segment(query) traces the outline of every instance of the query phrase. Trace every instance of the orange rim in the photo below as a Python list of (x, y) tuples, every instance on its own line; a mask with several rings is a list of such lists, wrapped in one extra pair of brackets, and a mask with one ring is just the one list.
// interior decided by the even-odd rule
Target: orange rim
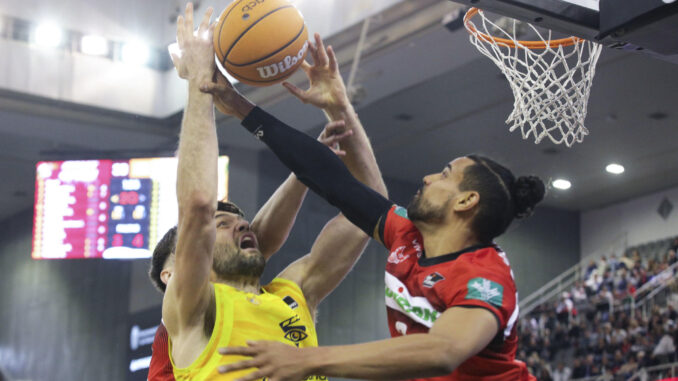
[[(470, 21), (474, 16), (481, 11), (477, 8), (473, 7), (464, 15), (464, 24), (469, 33), (486, 42), (491, 43), (495, 43), (505, 45), (512, 48), (520, 48), (524, 47), (530, 49), (537, 49), (556, 48), (560, 46), (566, 47), (576, 44), (583, 43), (585, 40), (581, 38), (573, 36), (571, 37), (549, 41), (548, 43), (544, 41), (533, 41), (513, 40), (491, 36), (478, 31)], [(517, 41), (521, 45), (519, 46), (515, 45)]]

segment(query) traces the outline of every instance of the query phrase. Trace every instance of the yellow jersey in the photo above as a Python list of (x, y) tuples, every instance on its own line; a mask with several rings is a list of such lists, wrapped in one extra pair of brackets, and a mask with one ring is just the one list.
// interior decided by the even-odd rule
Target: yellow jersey
[[(245, 346), (247, 340), (270, 340), (300, 347), (314, 347), (318, 345), (314, 322), (301, 289), (297, 284), (287, 279), (275, 278), (272, 282), (262, 288), (262, 293), (258, 295), (241, 291), (225, 284), (213, 283), (216, 303), (216, 317), (213, 331), (207, 345), (198, 358), (189, 366), (185, 368), (173, 367), (176, 381), (233, 380), (255, 370), (254, 368), (223, 374), (218, 373), (219, 366), (249, 359), (246, 357), (233, 355), (225, 356), (218, 353), (220, 347)], [(306, 380), (327, 380), (326, 377), (311, 376)], [(171, 339), (169, 350), (171, 361)]]

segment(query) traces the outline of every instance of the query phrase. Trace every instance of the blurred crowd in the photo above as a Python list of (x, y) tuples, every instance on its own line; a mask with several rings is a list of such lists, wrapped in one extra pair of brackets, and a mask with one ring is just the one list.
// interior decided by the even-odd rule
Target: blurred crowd
[[(667, 270), (677, 262), (678, 238), (664, 254), (656, 257), (642, 258), (637, 249), (618, 258), (614, 255), (603, 257), (597, 262), (591, 261), (578, 281), (555, 302), (542, 304), (521, 320), (518, 359), (526, 362), (531, 372), (540, 381), (562, 381), (601, 376), (608, 380), (627, 380), (640, 368), (678, 361), (676, 354), (678, 313), (673, 302), (678, 301), (675, 265), (672, 270)], [(644, 310), (633, 308), (632, 302), (655, 290), (657, 285), (668, 285), (665, 302)]]

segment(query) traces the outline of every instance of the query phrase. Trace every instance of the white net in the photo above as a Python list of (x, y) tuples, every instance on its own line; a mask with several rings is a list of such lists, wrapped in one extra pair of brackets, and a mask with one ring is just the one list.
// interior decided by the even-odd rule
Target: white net
[(520, 129), (524, 140), (532, 136), (537, 144), (547, 137), (555, 144), (565, 143), (569, 148), (576, 142), (582, 142), (589, 130), (584, 126), (589, 95), (597, 61), (602, 49), (602, 45), (574, 37), (566, 39), (552, 40), (551, 30), (544, 34), (531, 24), (526, 24), (542, 41), (517, 41), (517, 35), (525, 24), (514, 20), (501, 26), (487, 19), (482, 10), (477, 12), (482, 23), (479, 28), (472, 21), (472, 14), (467, 14), (466, 27), (470, 33), (470, 40), (482, 54), (488, 57), (498, 66), (509, 82), (515, 99), (513, 111), (506, 121), (512, 131)]

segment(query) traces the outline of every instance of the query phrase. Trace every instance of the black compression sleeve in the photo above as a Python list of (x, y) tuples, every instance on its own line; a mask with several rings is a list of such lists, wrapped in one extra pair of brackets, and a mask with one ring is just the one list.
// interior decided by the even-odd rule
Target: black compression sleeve
[(242, 122), (243, 126), (264, 142), (289, 169), (294, 172), (299, 180), (331, 204), (339, 208), (348, 219), (371, 237), (379, 220), (389, 210), (393, 203), (375, 191), (363, 184), (353, 177), (344, 164), (329, 148), (311, 137), (292, 128), (256, 106)]

